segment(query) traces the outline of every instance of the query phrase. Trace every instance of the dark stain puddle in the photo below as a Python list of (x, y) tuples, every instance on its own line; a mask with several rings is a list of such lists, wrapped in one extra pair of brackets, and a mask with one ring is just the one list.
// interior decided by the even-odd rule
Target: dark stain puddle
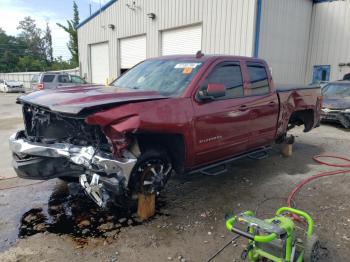
[[(24, 238), (39, 233), (48, 232), (61, 235), (62, 234), (71, 235), (80, 242), (85, 238), (89, 237), (102, 238), (116, 238), (122, 227), (138, 226), (142, 223), (135, 214), (132, 209), (111, 205), (104, 209), (99, 208), (96, 204), (87, 197), (79, 185), (71, 184), (68, 186), (73, 188), (74, 194), (69, 194), (73, 192), (68, 187), (60, 188), (54, 191), (49, 200), (48, 205), (42, 208), (34, 208), (23, 214), (19, 229), (18, 238)], [(167, 215), (158, 211), (166, 205), (165, 199), (157, 198), (156, 216)]]

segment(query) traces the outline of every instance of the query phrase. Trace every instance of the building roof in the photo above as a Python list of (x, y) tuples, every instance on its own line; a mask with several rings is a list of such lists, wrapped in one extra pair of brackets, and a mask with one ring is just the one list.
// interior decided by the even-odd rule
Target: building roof
[(100, 9), (96, 11), (88, 17), (81, 22), (76, 26), (76, 29), (80, 28), (82, 26), (101, 13), (101, 12), (105, 10), (110, 6), (116, 2), (118, 0), (110, 0), (110, 1), (103, 5)]

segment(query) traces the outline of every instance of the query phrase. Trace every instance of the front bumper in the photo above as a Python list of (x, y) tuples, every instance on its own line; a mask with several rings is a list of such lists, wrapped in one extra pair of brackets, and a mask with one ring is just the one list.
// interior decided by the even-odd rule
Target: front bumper
[(87, 194), (91, 197), (93, 201), (101, 207), (105, 206), (111, 195), (116, 197), (124, 194), (129, 182), (130, 176), (137, 160), (131, 153), (126, 152), (127, 157), (118, 160), (114, 159), (111, 154), (101, 152), (90, 146), (85, 147), (64, 143), (60, 143), (46, 144), (28, 141), (25, 136), (24, 131), (19, 131), (11, 136), (9, 140), (10, 148), (13, 154), (13, 166), (18, 176), (23, 178), (44, 180), (59, 177), (79, 177), (79, 181)]
[(321, 120), (326, 121), (328, 121), (337, 122), (341, 124), (346, 128), (350, 128), (350, 112), (348, 112), (344, 110), (340, 110), (323, 108), (321, 111)]
[[(125, 186), (127, 186), (133, 168), (137, 160), (130, 152), (127, 158), (116, 160), (109, 154), (101, 152), (90, 146), (85, 147), (64, 143), (43, 144), (29, 141), (25, 139), (24, 131), (19, 131), (11, 136), (9, 140), (10, 148), (13, 154), (13, 165), (18, 175), (23, 178), (42, 179), (48, 179), (61, 176), (73, 176), (77, 173), (83, 171), (88, 174), (97, 173), (105, 179), (112, 179), (123, 180)], [(73, 172), (69, 174), (70, 169)]]
[(16, 87), (9, 86), (8, 85), (7, 90), (8, 93), (13, 92), (25, 92), (25, 88), (23, 87), (16, 86)]

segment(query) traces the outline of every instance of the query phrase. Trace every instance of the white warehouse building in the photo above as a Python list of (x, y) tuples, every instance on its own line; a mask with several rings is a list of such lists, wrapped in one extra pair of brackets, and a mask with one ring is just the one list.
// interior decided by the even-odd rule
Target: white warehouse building
[(79, 59), (81, 75), (93, 83), (105, 83), (111, 81), (125, 71), (144, 59), (157, 56), (179, 54), (195, 54), (199, 49), (205, 54), (224, 54), (259, 57), (265, 59), (271, 67), (275, 82), (289, 84), (303, 84), (319, 81), (340, 80), (345, 74), (350, 72), (350, 0), (329, 1), (325, 0), (138, 0), (111, 0), (100, 9), (78, 25)]

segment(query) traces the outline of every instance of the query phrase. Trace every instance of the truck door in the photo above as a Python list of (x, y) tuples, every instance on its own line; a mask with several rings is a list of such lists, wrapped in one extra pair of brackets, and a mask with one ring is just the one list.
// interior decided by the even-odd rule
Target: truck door
[[(198, 87), (196, 97), (194, 100), (194, 125), (195, 139), (194, 144), (195, 150), (195, 165), (199, 165), (220, 160), (245, 151), (249, 138), (249, 109), (245, 106), (244, 86), (240, 62), (221, 62), (211, 67), (201, 80)], [(226, 92), (225, 96), (211, 100), (203, 101), (198, 99), (198, 92), (206, 89), (209, 83), (222, 84), (226, 86)]]
[(248, 79), (248, 90), (247, 98), (249, 99), (246, 103), (250, 113), (250, 123), (249, 127), (251, 132), (251, 137), (249, 143), (249, 148), (253, 149), (257, 147), (268, 145), (274, 142), (277, 125), (278, 114), (279, 110), (279, 103), (277, 95), (271, 84), (271, 78), (266, 70), (266, 66), (264, 64), (255, 62), (246, 62), (246, 69)]

